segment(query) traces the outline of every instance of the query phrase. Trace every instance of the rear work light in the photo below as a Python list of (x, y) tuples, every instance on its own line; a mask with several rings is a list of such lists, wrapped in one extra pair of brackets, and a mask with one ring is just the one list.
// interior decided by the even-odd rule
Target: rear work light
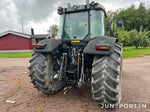
[(99, 50), (109, 50), (109, 47), (103, 46), (96, 46), (96, 49)]

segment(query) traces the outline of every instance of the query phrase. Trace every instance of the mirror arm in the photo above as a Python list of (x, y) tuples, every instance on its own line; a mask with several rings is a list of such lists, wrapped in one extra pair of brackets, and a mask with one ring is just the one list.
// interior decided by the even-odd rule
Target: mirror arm
[(114, 21), (113, 15), (110, 20), (110, 36), (113, 37), (114, 37), (113, 28), (113, 19)]

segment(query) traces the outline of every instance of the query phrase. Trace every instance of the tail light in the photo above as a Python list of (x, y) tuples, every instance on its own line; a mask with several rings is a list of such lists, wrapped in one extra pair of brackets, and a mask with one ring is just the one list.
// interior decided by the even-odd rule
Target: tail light
[(36, 45), (35, 48), (39, 49), (43, 49), (44, 48), (46, 44), (39, 44), (41, 45)]
[(45, 47), (43, 46), (36, 46), (37, 49), (43, 49)]
[(109, 50), (109, 47), (103, 46), (96, 46), (96, 50)]

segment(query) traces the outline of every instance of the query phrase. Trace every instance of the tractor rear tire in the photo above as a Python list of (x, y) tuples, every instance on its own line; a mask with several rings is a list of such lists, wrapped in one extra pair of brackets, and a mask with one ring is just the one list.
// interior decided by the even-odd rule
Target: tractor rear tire
[(31, 83), (33, 83), (34, 87), (46, 94), (54, 94), (58, 92), (60, 90), (65, 86), (65, 82), (61, 80), (52, 80), (52, 77), (55, 75), (56, 71), (54, 69), (55, 64), (57, 64), (57, 59), (56, 59), (50, 54), (35, 53), (32, 55), (32, 59), (30, 61), (30, 66), (29, 68), (30, 72), (29, 76), (31, 77)]
[(91, 82), (92, 88), (92, 93), (93, 97), (92, 97), (95, 102), (96, 103), (102, 106), (102, 105), (107, 108), (116, 108), (119, 106), (121, 99), (121, 89), (122, 71), (122, 57), (123, 55), (122, 50), (122, 46), (120, 43), (116, 43), (114, 49), (114, 51), (111, 55), (107, 56), (95, 56), (94, 59), (92, 66), (92, 78)]

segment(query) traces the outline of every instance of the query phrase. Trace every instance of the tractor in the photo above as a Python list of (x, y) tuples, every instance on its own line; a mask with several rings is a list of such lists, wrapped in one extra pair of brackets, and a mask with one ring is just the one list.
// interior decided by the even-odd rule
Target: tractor
[[(113, 36), (113, 20), (111, 20), (110, 29), (110, 36), (105, 36), (106, 34), (105, 18), (107, 17), (105, 9), (101, 4), (93, 2), (89, 3), (88, 0), (85, 5), (75, 5), (71, 6), (70, 2), (67, 6), (67, 8), (59, 7), (57, 11), (60, 16), (60, 21), (58, 34), (56, 38), (46, 39), (42, 40), (36, 44), (32, 57), (29, 68), (30, 72), (29, 75), (31, 79), (31, 83), (33, 83), (34, 87), (46, 94), (54, 94), (66, 87), (72, 86), (77, 88), (81, 86), (85, 83), (90, 81), (91, 90), (92, 96), (92, 100), (99, 105), (107, 104), (108, 105), (112, 104), (116, 106), (120, 103), (121, 99), (121, 91), (122, 69), (122, 56), (123, 58), (122, 44), (118, 42), (118, 38)], [(123, 23), (121, 19), (117, 21), (117, 26), (121, 27)]]

